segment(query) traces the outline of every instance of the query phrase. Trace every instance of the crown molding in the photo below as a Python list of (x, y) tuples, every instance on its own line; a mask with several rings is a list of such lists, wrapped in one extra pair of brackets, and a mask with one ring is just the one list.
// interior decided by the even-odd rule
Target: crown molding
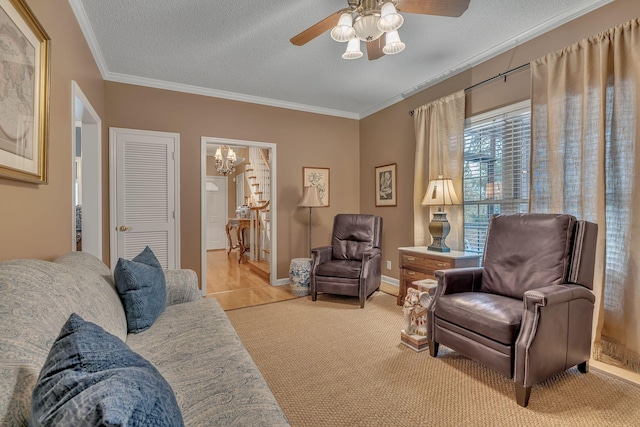
[(71, 8), (84, 35), (94, 59), (103, 78), (103, 80), (108, 70), (108, 69), (97, 40), (83, 6), (81, 0), (68, 0)]
[(116, 73), (107, 72), (102, 78), (109, 81), (174, 91), (225, 99), (268, 106), (339, 117), (351, 119), (360, 119), (359, 115), (355, 113), (295, 103), (279, 100), (236, 93), (165, 81)]
[(552, 30), (575, 19), (614, 1), (615, 0), (590, 0), (540, 25), (533, 27), (517, 36), (479, 54), (429, 79), (371, 108), (361, 111), (359, 115), (361, 119), (373, 114), (399, 102), (419, 92), (435, 85), (453, 76), (469, 69)]

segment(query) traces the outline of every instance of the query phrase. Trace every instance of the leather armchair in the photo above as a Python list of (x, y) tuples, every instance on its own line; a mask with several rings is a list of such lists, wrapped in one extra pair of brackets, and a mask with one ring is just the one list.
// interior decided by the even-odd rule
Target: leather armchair
[(570, 215), (537, 214), (494, 215), (490, 220), (485, 248), (483, 267), (441, 270), (435, 272), (438, 283), (434, 298), (429, 307), (427, 334), (431, 356), (436, 357), (440, 343), (497, 371), (514, 380), (517, 404), (527, 406), (532, 386), (577, 364), (580, 372), (587, 373), (590, 356), (592, 320), (595, 298), (592, 292), (597, 230), (597, 224), (578, 220)]
[(313, 301), (316, 301), (318, 292), (359, 297), (360, 307), (364, 308), (366, 299), (374, 292), (379, 289), (381, 281), (381, 252), (382, 218), (378, 216), (359, 214), (337, 214), (334, 220), (331, 246), (318, 247), (312, 250), (312, 264), (310, 276), (310, 289)]

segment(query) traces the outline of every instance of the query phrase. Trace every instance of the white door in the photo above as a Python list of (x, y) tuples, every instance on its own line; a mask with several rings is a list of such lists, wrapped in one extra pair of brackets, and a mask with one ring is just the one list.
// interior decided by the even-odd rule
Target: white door
[(207, 250), (225, 249), (226, 245), (226, 233), (225, 229), (227, 213), (227, 178), (220, 176), (207, 176), (206, 194), (207, 230)]
[(163, 267), (171, 269), (179, 268), (179, 191), (179, 134), (116, 128), (110, 128), (110, 161), (111, 243), (111, 264), (114, 268), (118, 258), (132, 259), (146, 247), (150, 247)]

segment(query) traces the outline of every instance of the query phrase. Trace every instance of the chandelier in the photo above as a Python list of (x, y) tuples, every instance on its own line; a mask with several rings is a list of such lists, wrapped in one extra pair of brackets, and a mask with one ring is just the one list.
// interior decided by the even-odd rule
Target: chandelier
[(224, 145), (225, 146), (218, 147), (214, 156), (215, 160), (215, 165), (216, 169), (220, 174), (225, 175), (235, 172), (236, 166), (235, 168), (236, 155), (232, 148), (228, 146)]
[(405, 49), (405, 44), (401, 41), (397, 30), (403, 24), (404, 19), (397, 11), (395, 1), (363, 0), (356, 10), (357, 14), (354, 20), (351, 10), (340, 15), (338, 23), (331, 31), (331, 37), (337, 42), (348, 42), (346, 52), (342, 55), (342, 59), (356, 59), (363, 56), (360, 46), (360, 41), (371, 42), (377, 40), (384, 35), (385, 44), (382, 50), (387, 55), (398, 53)]

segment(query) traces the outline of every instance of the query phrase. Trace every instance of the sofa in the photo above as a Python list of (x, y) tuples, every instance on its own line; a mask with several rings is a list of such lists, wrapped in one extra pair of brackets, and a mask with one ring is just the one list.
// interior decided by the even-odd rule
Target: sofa
[(228, 318), (215, 299), (201, 298), (195, 272), (188, 270), (165, 270), (167, 306), (148, 330), (135, 334), (127, 333), (127, 322), (124, 309), (115, 286), (113, 275), (108, 267), (92, 255), (80, 252), (71, 252), (51, 262), (31, 259), (0, 262), (0, 425), (25, 426), (30, 420), (32, 392), (52, 346), (73, 312), (125, 342), (128, 347), (155, 367), (173, 391), (185, 425), (189, 426), (236, 425), (289, 425), (286, 417), (254, 362), (240, 341)]

